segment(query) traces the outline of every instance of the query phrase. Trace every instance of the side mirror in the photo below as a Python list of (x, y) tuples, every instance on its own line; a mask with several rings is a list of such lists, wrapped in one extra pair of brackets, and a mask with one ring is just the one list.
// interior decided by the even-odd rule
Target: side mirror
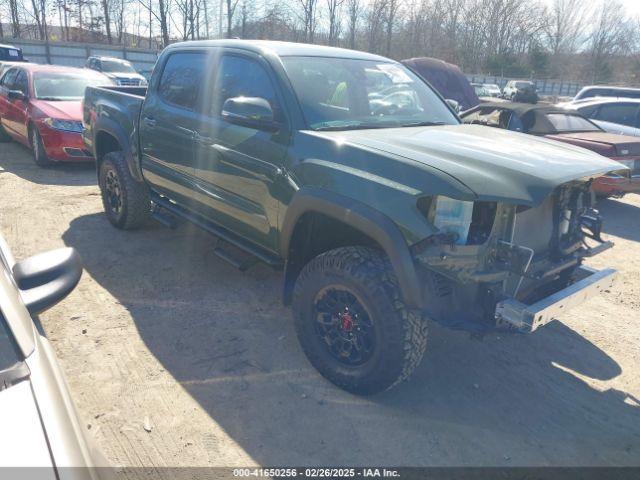
[(461, 112), (460, 111), (460, 103), (453, 99), (445, 99), (445, 100), (452, 109), (457, 113)]
[(58, 303), (70, 293), (78, 283), (82, 273), (81, 259), (74, 248), (62, 248), (35, 255), (16, 263), (13, 267), (12, 271), (14, 279), (20, 291), (23, 301), (31, 314), (37, 314)]
[(9, 90), (7, 95), (10, 100), (20, 100), (24, 101), (27, 97), (26, 96), (22, 91), (18, 90)]
[(260, 130), (275, 131), (280, 127), (274, 119), (274, 114), (270, 104), (266, 99), (257, 97), (234, 97), (226, 100), (223, 105), (221, 115), (224, 120), (228, 122)]

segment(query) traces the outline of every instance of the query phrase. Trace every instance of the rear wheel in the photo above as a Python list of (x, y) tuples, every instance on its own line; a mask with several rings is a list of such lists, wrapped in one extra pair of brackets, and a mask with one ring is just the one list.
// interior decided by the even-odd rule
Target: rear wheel
[(343, 247), (321, 254), (305, 266), (296, 283), (293, 301), (293, 309), (297, 334), (303, 349), (313, 366), (330, 381), (349, 392), (364, 395), (372, 394), (388, 389), (409, 377), (422, 358), (426, 347), (427, 326), (425, 317), (407, 309), (401, 297), (396, 278), (385, 255), (374, 249), (363, 247)]
[(127, 230), (140, 227), (150, 215), (151, 205), (148, 188), (145, 184), (132, 177), (122, 152), (118, 151), (106, 154), (100, 166), (99, 177), (99, 184), (105, 212), (110, 222), (118, 228)]
[(33, 155), (35, 163), (40, 167), (44, 167), (51, 166), (53, 163), (49, 158), (46, 153), (42, 139), (40, 134), (36, 127), (30, 127), (29, 132), (29, 137)]

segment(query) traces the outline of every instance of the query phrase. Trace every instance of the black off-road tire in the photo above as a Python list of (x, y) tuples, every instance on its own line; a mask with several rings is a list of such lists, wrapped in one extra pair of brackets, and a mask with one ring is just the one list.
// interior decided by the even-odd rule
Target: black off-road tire
[[(298, 339), (311, 364), (325, 377), (337, 386), (354, 394), (365, 395), (374, 394), (388, 389), (407, 379), (419, 364), (425, 352), (427, 336), (427, 320), (422, 314), (409, 310), (403, 302), (396, 277), (386, 256), (378, 250), (365, 247), (342, 247), (324, 253), (316, 257), (305, 266), (296, 282), (293, 299), (293, 312)], [(346, 365), (336, 359), (317, 330), (316, 321), (317, 312), (315, 303), (317, 296), (333, 286), (343, 287), (357, 298), (371, 318), (375, 333), (375, 345), (370, 358), (362, 365)]]
[(7, 143), (12, 141), (12, 137), (8, 134), (0, 122), (0, 143)]
[(30, 125), (29, 132), (29, 139), (31, 147), (34, 160), (37, 165), (41, 167), (47, 167), (51, 166), (54, 162), (49, 158), (47, 154), (40, 134), (36, 127)]
[[(132, 177), (122, 151), (117, 151), (105, 154), (100, 166), (99, 175), (99, 183), (104, 209), (109, 220), (115, 227), (125, 230), (135, 229), (141, 227), (149, 217), (151, 212), (151, 205), (148, 186)], [(117, 185), (115, 187), (117, 191), (114, 191), (114, 181)]]

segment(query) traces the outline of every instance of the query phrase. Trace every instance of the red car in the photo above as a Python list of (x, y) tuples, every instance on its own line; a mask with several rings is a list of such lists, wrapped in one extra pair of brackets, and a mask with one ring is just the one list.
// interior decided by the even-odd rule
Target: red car
[(25, 63), (13, 66), (5, 71), (0, 79), (0, 141), (9, 141), (13, 139), (31, 148), (36, 163), (41, 166), (46, 166), (55, 162), (78, 161), (93, 161), (91, 154), (85, 149), (82, 139), (82, 119), (81, 104), (86, 86), (114, 85), (112, 81), (100, 73), (85, 69)]
[(484, 103), (462, 113), (461, 118), (466, 123), (480, 124), (532, 134), (582, 147), (621, 163), (621, 170), (599, 177), (594, 181), (593, 190), (600, 196), (620, 196), (626, 193), (640, 193), (640, 138), (631, 136), (608, 133), (578, 112), (547, 105), (536, 105), (505, 102), (503, 103)]

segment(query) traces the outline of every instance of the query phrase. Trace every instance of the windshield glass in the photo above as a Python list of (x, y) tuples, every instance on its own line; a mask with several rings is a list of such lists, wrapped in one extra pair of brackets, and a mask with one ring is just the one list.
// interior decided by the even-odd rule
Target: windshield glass
[(105, 85), (109, 83), (103, 76), (72, 73), (61, 73), (39, 72), (34, 75), (34, 94), (37, 99), (48, 100), (78, 100), (84, 97), (84, 93), (87, 86), (96, 86)]
[(315, 130), (334, 130), (450, 124), (459, 123), (455, 116), (433, 90), (402, 65), (369, 60), (317, 57), (283, 57), (283, 63), (298, 99), (309, 127)]
[(132, 73), (136, 73), (136, 71), (130, 63), (122, 61), (123, 62), (117, 61), (109, 61), (101, 60), (101, 70), (104, 72), (115, 73), (113, 72)]
[(547, 117), (557, 131), (562, 132), (598, 131), (601, 129), (585, 118), (576, 115), (560, 114), (547, 114)]

